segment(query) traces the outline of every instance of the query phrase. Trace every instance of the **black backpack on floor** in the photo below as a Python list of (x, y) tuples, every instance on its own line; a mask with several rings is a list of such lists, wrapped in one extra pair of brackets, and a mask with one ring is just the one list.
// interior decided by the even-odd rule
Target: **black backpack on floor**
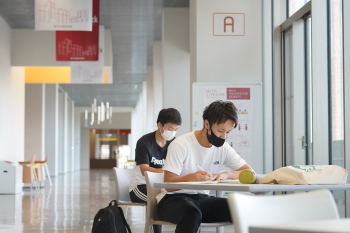
[(122, 208), (117, 206), (117, 202), (114, 200), (110, 202), (111, 203), (107, 207), (99, 210), (94, 219), (92, 230), (92, 233), (131, 233), (130, 227), (127, 223), (123, 213)]

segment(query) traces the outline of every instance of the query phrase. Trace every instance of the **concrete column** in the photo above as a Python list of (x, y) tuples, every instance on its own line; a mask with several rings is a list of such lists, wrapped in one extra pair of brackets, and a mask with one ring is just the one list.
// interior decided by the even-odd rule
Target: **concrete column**
[(36, 160), (43, 160), (45, 156), (45, 108), (45, 84), (26, 84), (25, 87), (25, 157), (25, 161), (30, 160), (35, 153), (36, 155)]
[[(178, 110), (182, 117), (182, 124), (178, 131), (177, 136), (179, 136), (190, 131), (190, 101), (191, 97), (190, 92), (191, 87), (190, 78), (190, 39), (189, 32), (190, 34), (189, 25), (190, 21), (189, 16), (189, 8), (165, 8), (163, 12), (162, 27), (163, 37), (162, 44), (163, 78), (163, 108), (174, 108)], [(182, 93), (178, 93), (180, 89)]]
[(58, 148), (59, 136), (59, 117), (58, 113), (59, 107), (59, 91), (58, 84), (45, 84), (45, 136), (48, 140), (45, 140), (45, 155), (49, 155), (48, 167), (50, 172), (50, 176), (57, 176), (59, 172), (58, 173), (59, 163), (59, 152)]
[(156, 119), (160, 111), (163, 107), (163, 77), (162, 56), (162, 41), (155, 41), (153, 45), (153, 88), (154, 108), (154, 115)]

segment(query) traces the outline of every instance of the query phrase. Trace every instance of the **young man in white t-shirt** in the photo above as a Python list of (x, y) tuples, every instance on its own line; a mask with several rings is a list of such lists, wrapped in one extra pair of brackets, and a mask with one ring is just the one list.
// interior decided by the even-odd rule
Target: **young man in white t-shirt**
[[(237, 110), (232, 102), (216, 101), (207, 106), (203, 114), (204, 125), (203, 129), (185, 134), (175, 139), (168, 148), (167, 158), (163, 167), (164, 175), (164, 182), (179, 182), (202, 181), (233, 179), (238, 179), (239, 173), (243, 170), (253, 170), (225, 141), (232, 128), (236, 127), (238, 121)], [(232, 221), (229, 210), (226, 198), (213, 197), (208, 195), (210, 191), (204, 190), (192, 190), (162, 189), (162, 192), (157, 196), (158, 206), (158, 215), (160, 220), (166, 221), (177, 224), (175, 232), (178, 233), (191, 232), (196, 233), (201, 223), (220, 222)], [(220, 165), (224, 165), (233, 171), (219, 172)], [(206, 171), (198, 171), (197, 164)]]

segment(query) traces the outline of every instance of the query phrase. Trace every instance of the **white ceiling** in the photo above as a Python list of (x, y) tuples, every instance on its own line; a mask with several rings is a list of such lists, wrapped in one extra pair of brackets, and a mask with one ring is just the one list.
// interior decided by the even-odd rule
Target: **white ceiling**
[[(157, 40), (161, 40), (161, 16), (163, 7), (189, 7), (189, 0), (100, 0), (100, 24), (111, 30), (112, 35), (113, 57), (113, 84), (65, 84), (61, 86), (75, 102), (75, 106), (88, 106), (92, 103), (94, 98), (104, 102), (109, 101), (111, 106), (135, 107), (142, 85), (142, 81), (146, 80), (147, 74), (147, 66), (152, 66), (153, 48), (153, 41)], [(34, 0), (0, 0), (0, 14), (11, 28), (30, 28), (34, 29)]]

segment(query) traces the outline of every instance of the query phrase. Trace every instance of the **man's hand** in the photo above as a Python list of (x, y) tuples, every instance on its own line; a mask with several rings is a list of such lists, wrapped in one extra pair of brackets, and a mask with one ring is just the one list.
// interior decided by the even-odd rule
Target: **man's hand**
[(229, 174), (228, 172), (223, 172), (221, 173), (217, 173), (213, 174), (213, 180), (226, 180), (228, 178)]
[(213, 175), (210, 173), (206, 171), (198, 171), (194, 173), (192, 173), (191, 180), (192, 181), (212, 181), (213, 179)]

